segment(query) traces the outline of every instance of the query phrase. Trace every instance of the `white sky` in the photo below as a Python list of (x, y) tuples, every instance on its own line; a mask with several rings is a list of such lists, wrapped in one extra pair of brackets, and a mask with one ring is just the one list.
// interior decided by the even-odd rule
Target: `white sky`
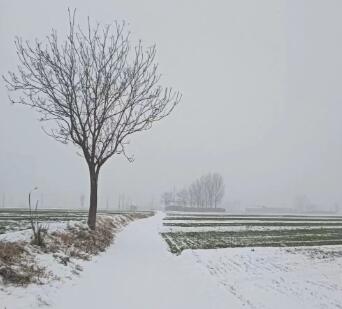
[[(102, 169), (100, 183), (100, 202), (103, 207), (108, 199), (110, 204), (116, 203), (119, 194), (125, 194), (138, 204), (159, 203), (161, 193), (173, 187), (180, 188), (202, 174), (210, 171), (223, 173), (226, 184), (226, 200), (239, 200), (245, 205), (291, 206), (294, 196), (304, 194), (328, 209), (335, 202), (342, 203), (342, 86), (342, 1), (299, 0), (189, 1), (134, 0), (116, 1), (102, 0), (94, 1), (0, 0), (0, 73), (15, 69), (16, 59), (13, 41), (15, 34), (27, 39), (42, 38), (54, 27), (61, 34), (65, 34), (67, 23), (67, 8), (77, 8), (79, 20), (83, 22), (88, 15), (99, 22), (109, 23), (116, 19), (128, 21), (135, 38), (141, 38), (148, 45), (156, 42), (163, 84), (179, 89), (183, 94), (183, 99), (172, 116), (158, 124), (150, 131), (140, 134), (133, 138), (128, 150), (137, 158), (132, 165), (123, 158), (115, 157)], [(47, 206), (79, 206), (80, 195), (89, 191), (87, 169), (82, 159), (76, 155), (76, 147), (57, 143), (42, 132), (37, 114), (23, 106), (11, 106), (2, 84), (0, 88), (0, 195), (5, 194), (7, 205), (24, 204), (28, 190), (37, 185)]]

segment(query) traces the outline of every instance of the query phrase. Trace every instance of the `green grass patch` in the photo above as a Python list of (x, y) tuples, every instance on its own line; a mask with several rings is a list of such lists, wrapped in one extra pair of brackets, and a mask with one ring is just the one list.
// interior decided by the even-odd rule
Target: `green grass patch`
[(161, 234), (169, 246), (171, 253), (179, 254), (186, 249), (214, 249), (223, 248), (246, 247), (276, 247), (299, 246), (308, 246), (333, 245), (342, 244), (342, 228), (322, 229), (311, 230), (305, 229), (290, 230), (254, 231), (218, 231), (196, 232), (167, 232)]

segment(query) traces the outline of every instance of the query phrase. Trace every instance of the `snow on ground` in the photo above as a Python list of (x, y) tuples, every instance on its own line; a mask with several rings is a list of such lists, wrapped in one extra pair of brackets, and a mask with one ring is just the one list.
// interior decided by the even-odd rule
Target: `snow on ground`
[[(10, 232), (8, 232), (4, 234), (0, 234), (0, 241), (6, 241), (10, 242), (21, 241), (29, 242), (31, 239), (32, 233), (31, 229), (27, 229), (23, 230)], [(53, 232), (57, 232), (66, 230), (67, 227), (71, 227), (81, 223), (78, 221), (70, 221), (66, 222), (51, 222), (47, 223), (48, 230), (50, 233)]]
[(72, 280), (75, 280), (75, 276), (79, 276), (80, 272), (87, 264), (92, 263), (82, 260), (71, 260), (67, 266), (56, 262), (55, 258), (50, 254), (46, 254), (35, 257), (40, 266), (46, 266), (53, 275), (54, 280), (53, 280), (41, 285), (37, 284), (31, 284), (27, 287), (23, 287), (10, 285), (4, 287), (0, 285), (0, 309), (36, 309), (40, 307), (44, 307), (48, 305), (52, 297), (54, 297), (57, 291)]
[[(309, 309), (320, 308), (342, 308), (342, 246), (320, 247), (318, 254), (312, 250), (316, 248), (291, 249), (279, 248), (235, 248), (212, 250), (186, 250), (182, 255), (192, 258), (216, 279), (217, 284), (225, 288), (228, 294), (233, 295), (241, 302), (239, 307), (248, 308), (278, 309), (287, 308)], [(337, 257), (331, 256), (331, 251), (337, 251)]]
[[(76, 257), (68, 257), (68, 263), (61, 263), (61, 259), (65, 258), (64, 252), (48, 252), (46, 253), (35, 250), (32, 246), (26, 245), (25, 250), (31, 253), (35, 265), (45, 268), (44, 276), (40, 278), (40, 284), (31, 284), (27, 286), (2, 285), (0, 280), (0, 309), (18, 309), (43, 307), (49, 304), (50, 299), (54, 297), (57, 291), (65, 286), (69, 283), (77, 280), (82, 271), (90, 265), (94, 264), (101, 256), (94, 256), (90, 262)], [(32, 230), (21, 230), (0, 235), (0, 241), (18, 242), (28, 242), (31, 240)], [(70, 221), (68, 222), (56, 222), (48, 224), (48, 230), (50, 233), (57, 232), (64, 232), (68, 229), (78, 227), (82, 227), (86, 228), (86, 223), (78, 221)], [(117, 232), (126, 224), (132, 220), (124, 215), (119, 214), (108, 216), (101, 215), (101, 218), (109, 217), (116, 227)]]
[(159, 233), (162, 229), (162, 213), (153, 217), (132, 222), (116, 238), (115, 243), (103, 254), (94, 258), (91, 262), (87, 262), (83, 272), (71, 280), (65, 278), (61, 281), (56, 281), (44, 286), (31, 285), (27, 288), (14, 288), (6, 293), (0, 290), (0, 309), (48, 308), (55, 309), (95, 308), (142, 309), (219, 309), (258, 308), (262, 309), (275, 308), (311, 309), (320, 308), (342, 308), (342, 246), (328, 246), (316, 248), (243, 248), (203, 250), (186, 250), (179, 256), (172, 255)]
[(238, 301), (226, 293), (224, 289), (216, 285), (215, 280), (205, 273), (198, 270), (192, 258), (180, 258), (171, 254), (159, 233), (162, 222), (162, 213), (153, 217), (133, 222), (120, 233), (114, 246), (110, 248), (104, 256), (81, 274), (81, 279), (72, 286), (64, 287), (56, 296), (50, 308), (55, 309), (93, 308), (148, 309), (222, 309), (226, 309), (228, 304), (231, 308), (238, 308)]
[(162, 213), (153, 217), (132, 222), (119, 234), (114, 244), (103, 254), (94, 258), (91, 262), (83, 262), (84, 270), (77, 277), (73, 276), (68, 279), (67, 272), (61, 281), (53, 281), (46, 285), (40, 286), (32, 284), (25, 288), (14, 287), (0, 292), (0, 309), (49, 308), (53, 309), (98, 308), (104, 309), (109, 308), (132, 309), (140, 308), (153, 309), (189, 308), (204, 309), (226, 309), (228, 303), (233, 308), (237, 308), (238, 302), (229, 296), (223, 288), (216, 286), (214, 278), (198, 270), (192, 259), (180, 259), (169, 252), (167, 246), (159, 234), (162, 223)]
[[(67, 266), (57, 262), (52, 253), (46, 254), (36, 254), (34, 257), (36, 264), (47, 269), (53, 281), (42, 278), (42, 285), (35, 284), (31, 284), (27, 287), (15, 286), (12, 285), (2, 286), (0, 282), (0, 309), (34, 308), (46, 304), (51, 294), (53, 294), (55, 289), (57, 289), (62, 286), (65, 282), (71, 279), (82, 270), (82, 265), (87, 262), (80, 260), (75, 260), (71, 259)], [(0, 235), (0, 241), (14, 242), (19, 241), (29, 242), (31, 240), (32, 232), (31, 230), (24, 230), (20, 231), (15, 231)], [(61, 222), (49, 223), (48, 228), (49, 232), (60, 232), (65, 231), (67, 227), (71, 227), (81, 222)]]

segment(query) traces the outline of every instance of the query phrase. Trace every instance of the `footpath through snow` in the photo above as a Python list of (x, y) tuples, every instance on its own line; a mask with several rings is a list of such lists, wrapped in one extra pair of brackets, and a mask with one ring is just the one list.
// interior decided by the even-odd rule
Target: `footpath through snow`
[(55, 296), (53, 302), (49, 308), (60, 309), (91, 308), (108, 309), (112, 308), (119, 309), (212, 309), (241, 308), (239, 303), (214, 282), (213, 278), (194, 265), (194, 260), (175, 256), (168, 252), (166, 244), (159, 234), (163, 214), (158, 214), (153, 217), (136, 221), (128, 225), (118, 236), (115, 242), (104, 255), (91, 265), (81, 274), (81, 278), (75, 280), (72, 285), (66, 284)]

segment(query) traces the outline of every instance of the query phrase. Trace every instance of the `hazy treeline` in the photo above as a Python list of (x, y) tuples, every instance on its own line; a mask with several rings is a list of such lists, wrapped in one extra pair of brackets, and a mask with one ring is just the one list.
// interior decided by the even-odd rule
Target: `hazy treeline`
[(162, 197), (162, 201), (165, 206), (187, 206), (203, 208), (215, 208), (219, 205), (223, 198), (225, 189), (224, 184), (223, 178), (220, 174), (216, 173), (210, 173), (200, 177), (196, 180), (188, 187), (182, 189), (178, 191), (174, 190), (163, 193)]

